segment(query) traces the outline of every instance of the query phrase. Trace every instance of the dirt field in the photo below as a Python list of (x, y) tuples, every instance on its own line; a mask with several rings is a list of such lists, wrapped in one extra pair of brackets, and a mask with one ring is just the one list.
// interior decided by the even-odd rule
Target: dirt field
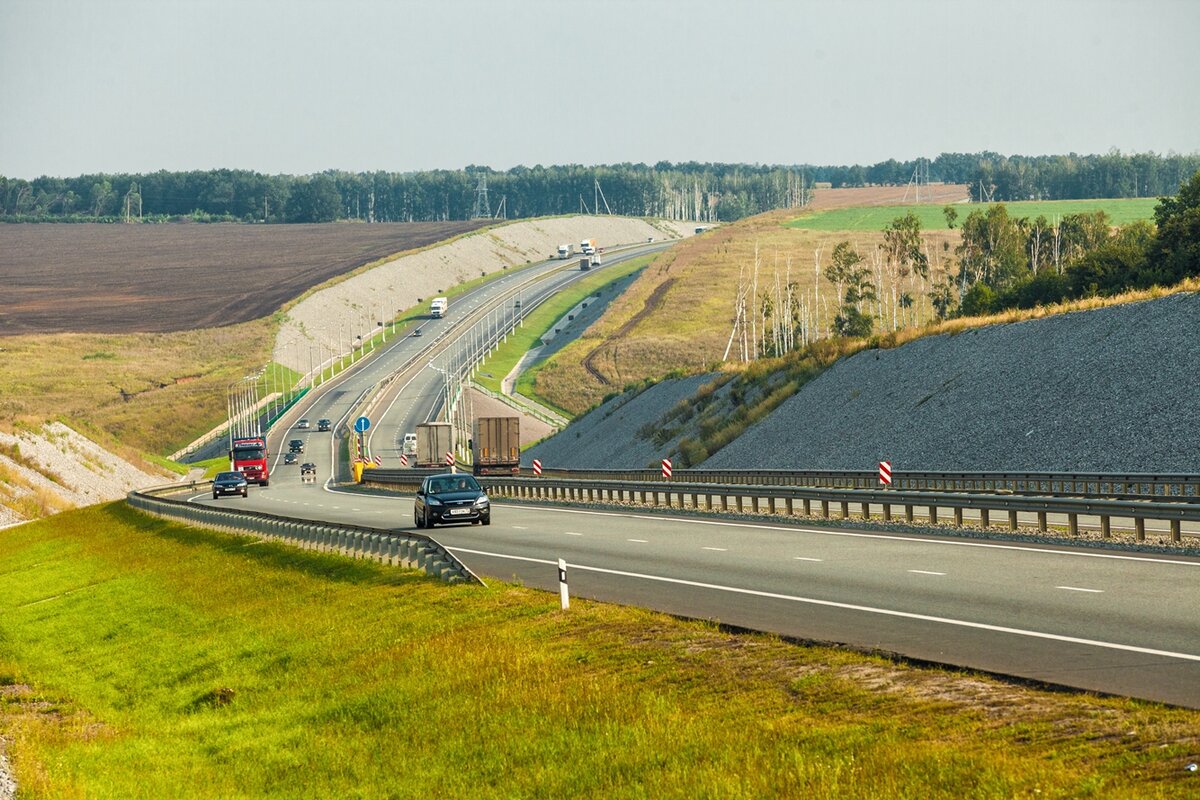
[[(880, 186), (876, 187), (864, 187), (814, 190), (811, 206), (812, 210), (824, 210), (838, 208), (887, 205), (916, 204), (918, 200), (915, 188), (900, 186)], [(937, 184), (921, 186), (919, 202), (923, 204), (949, 204), (969, 200), (969, 187), (964, 184)]]
[(362, 265), (399, 252), (418, 248), (481, 227), (488, 221), (458, 221), (446, 223), (285, 225), (191, 224), (131, 225), (62, 224), (0, 224), (0, 274), (3, 280), (3, 301), (0, 305), (0, 336), (65, 332), (116, 333), (185, 331), (245, 322), (267, 316), (308, 289)]

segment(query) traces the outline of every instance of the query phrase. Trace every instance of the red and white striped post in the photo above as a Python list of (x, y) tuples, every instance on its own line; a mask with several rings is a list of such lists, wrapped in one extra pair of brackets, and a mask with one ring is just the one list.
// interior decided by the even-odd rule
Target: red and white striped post
[(884, 488), (889, 487), (892, 483), (892, 467), (890, 461), (879, 461), (879, 482)]
[(400, 461), (401, 467), (408, 467), (408, 458), (406, 454), (401, 454)]
[(447, 451), (445, 455), (445, 462), (447, 466), (453, 473), (455, 464), (455, 459), (454, 455), (452, 451)]
[(672, 463), (670, 459), (664, 458), (662, 461), (662, 473), (664, 479), (670, 479), (672, 475)]
[(532, 463), (533, 470), (535, 477), (540, 477), (542, 474), (542, 465), (539, 459), (534, 459)]

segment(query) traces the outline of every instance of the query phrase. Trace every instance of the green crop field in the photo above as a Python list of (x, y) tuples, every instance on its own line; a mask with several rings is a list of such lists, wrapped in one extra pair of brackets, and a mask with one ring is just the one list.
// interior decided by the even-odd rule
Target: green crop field
[(563, 613), (557, 595), (494, 581), (488, 587), (448, 586), (420, 573), (172, 524), (115, 502), (0, 531), (0, 732), (22, 797), (150, 798), (309, 797), (835, 798), (1195, 797), (1196, 778), (1182, 768), (1200, 747), (1200, 713), (1147, 703), (1035, 689), (958, 671), (911, 667), (838, 649), (800, 647), (769, 636), (738, 634), (652, 612), (577, 600)]
[[(886, 206), (845, 208), (814, 212), (785, 222), (785, 227), (825, 231), (882, 231), (895, 219), (911, 212), (917, 215), (926, 230), (947, 228), (942, 206), (928, 205)], [(1003, 203), (1011, 216), (1034, 219), (1044, 215), (1049, 222), (1068, 214), (1089, 213), (1102, 210), (1108, 215), (1113, 225), (1124, 225), (1137, 220), (1152, 220), (1157, 198), (1036, 201)], [(980, 204), (955, 204), (959, 223), (972, 211), (982, 209)]]

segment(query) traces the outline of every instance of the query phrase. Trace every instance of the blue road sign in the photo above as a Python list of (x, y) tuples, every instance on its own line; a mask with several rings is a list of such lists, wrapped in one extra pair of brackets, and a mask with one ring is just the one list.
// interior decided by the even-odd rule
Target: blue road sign
[(364, 416), (356, 419), (354, 427), (355, 431), (359, 433), (362, 433), (368, 430), (370, 426), (370, 420)]

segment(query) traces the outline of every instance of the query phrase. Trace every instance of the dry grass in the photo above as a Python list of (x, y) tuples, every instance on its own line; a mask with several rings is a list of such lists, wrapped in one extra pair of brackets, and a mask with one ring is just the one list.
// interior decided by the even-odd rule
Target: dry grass
[(21, 425), (39, 429), (44, 421), (59, 420), (136, 464), (141, 452), (169, 453), (203, 433), (224, 417), (228, 385), (267, 362), (273, 337), (273, 323), (266, 319), (240, 325), (171, 334), (111, 335), (62, 334), (0, 338), (0, 427), (10, 431)]
[[(540, 371), (534, 382), (536, 394), (573, 413), (581, 413), (615, 389), (675, 370), (691, 373), (707, 370), (722, 360), (731, 334), (741, 271), (746, 282), (753, 278), (756, 247), (758, 254), (758, 294), (759, 298), (792, 281), (800, 303), (805, 304), (814, 335), (827, 336), (839, 304), (835, 287), (815, 270), (818, 263), (823, 270), (836, 243), (848, 239), (865, 258), (883, 242), (883, 232), (828, 232), (786, 228), (782, 224), (795, 216), (794, 211), (779, 211), (753, 217), (680, 243), (660, 256), (579, 340), (564, 349)], [(924, 324), (934, 317), (922, 282), (910, 276), (897, 287), (897, 294), (908, 291), (917, 300), (912, 310), (891, 314), (893, 280), (882, 274), (887, 328)], [(959, 232), (944, 230), (924, 233), (935, 279), (944, 274), (947, 250), (957, 244)], [(580, 365), (590, 354), (592, 365), (607, 378), (607, 385), (596, 379)], [(670, 287), (650, 309), (647, 302), (669, 280)], [(739, 347), (735, 344), (729, 357), (736, 360)]]

